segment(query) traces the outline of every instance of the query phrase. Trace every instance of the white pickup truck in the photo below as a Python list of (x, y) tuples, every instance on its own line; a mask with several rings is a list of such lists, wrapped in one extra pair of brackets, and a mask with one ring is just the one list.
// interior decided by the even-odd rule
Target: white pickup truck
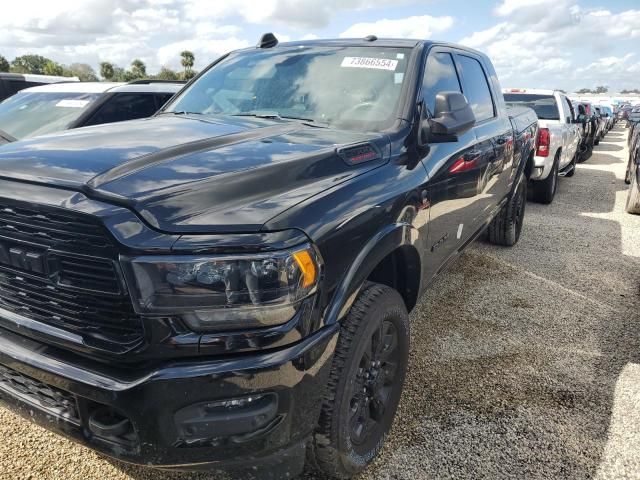
[(557, 188), (558, 176), (572, 177), (575, 171), (581, 134), (574, 108), (569, 98), (563, 93), (557, 90), (530, 89), (518, 88), (503, 89), (504, 98), (507, 104), (530, 107), (535, 111), (539, 119), (539, 129), (536, 154), (534, 158), (534, 167), (530, 177), (534, 201), (547, 204), (552, 202)]

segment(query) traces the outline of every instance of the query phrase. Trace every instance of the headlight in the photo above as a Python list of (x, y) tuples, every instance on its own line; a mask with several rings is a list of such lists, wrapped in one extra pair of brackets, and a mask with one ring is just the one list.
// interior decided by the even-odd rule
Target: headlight
[(313, 294), (317, 286), (319, 277), (319, 265), (315, 250), (307, 245), (295, 249), (271, 253), (241, 255), (199, 256), (147, 256), (121, 259), (133, 298), (136, 311), (141, 314), (179, 315), (196, 331), (240, 329), (281, 324), (292, 318), (303, 300)]

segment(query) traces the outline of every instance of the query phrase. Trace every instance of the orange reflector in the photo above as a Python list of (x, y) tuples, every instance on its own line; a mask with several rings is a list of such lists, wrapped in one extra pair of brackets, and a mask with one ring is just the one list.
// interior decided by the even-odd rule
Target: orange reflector
[(309, 252), (305, 250), (297, 252), (293, 254), (293, 256), (302, 272), (303, 278), (303, 282), (302, 287), (306, 288), (311, 286), (316, 282), (317, 272), (316, 266)]

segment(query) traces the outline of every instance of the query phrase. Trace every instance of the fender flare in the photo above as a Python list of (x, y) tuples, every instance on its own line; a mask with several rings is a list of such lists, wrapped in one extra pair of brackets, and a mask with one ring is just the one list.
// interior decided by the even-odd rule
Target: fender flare
[[(418, 231), (414, 226), (408, 223), (403, 222), (389, 225), (370, 238), (349, 267), (339, 283), (325, 312), (325, 324), (330, 325), (340, 321), (347, 313), (353, 304), (365, 281), (377, 265), (389, 254), (401, 247), (410, 247), (415, 249), (420, 259), (420, 265), (414, 266), (420, 270), (423, 263), (424, 257), (419, 248), (415, 246), (415, 241), (418, 237)], [(421, 290), (422, 284), (421, 269), (419, 284), (417, 295)]]

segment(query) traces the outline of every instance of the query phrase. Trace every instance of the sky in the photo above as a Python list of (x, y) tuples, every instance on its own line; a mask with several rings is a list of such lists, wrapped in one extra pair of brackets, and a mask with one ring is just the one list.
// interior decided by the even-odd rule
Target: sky
[(10, 61), (16, 56), (28, 53), (40, 54), (63, 64), (78, 62), (90, 63), (97, 71), (100, 62), (109, 61), (127, 67), (134, 58), (142, 58), (151, 74), (163, 66), (180, 69), (179, 53), (187, 48), (195, 53), (197, 70), (202, 68), (227, 51), (255, 45), (262, 33), (273, 31), (281, 41), (323, 38), (376, 36), (433, 39), (455, 42), (481, 50), (491, 57), (504, 87), (560, 88), (568, 91), (605, 85), (612, 91), (640, 88), (640, 0), (234, 0), (23, 0), (3, 2), (0, 18), (0, 53)]

